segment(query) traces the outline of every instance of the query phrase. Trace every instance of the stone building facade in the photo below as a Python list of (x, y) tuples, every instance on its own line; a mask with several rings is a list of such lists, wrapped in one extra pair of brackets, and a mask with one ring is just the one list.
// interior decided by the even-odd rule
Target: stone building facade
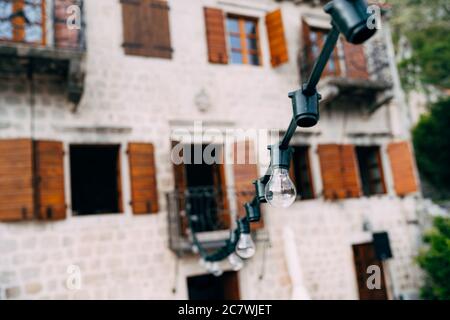
[[(48, 174), (62, 183), (64, 208), (53, 211), (34, 205), (36, 192), (18, 194), (29, 186), (11, 186), (5, 177), (1, 183), (0, 211), (0, 299), (186, 299), (190, 297), (189, 278), (207, 273), (194, 252), (180, 254), (168, 245), (174, 236), (169, 225), (168, 195), (175, 189), (176, 181), (170, 157), (174, 130), (190, 130), (200, 122), (204, 128), (227, 129), (284, 130), (290, 121), (291, 108), (287, 93), (296, 90), (302, 81), (301, 70), (308, 67), (304, 56), (320, 47), (320, 31), (329, 27), (326, 14), (312, 1), (230, 0), (168, 0), (168, 4), (152, 1), (144, 4), (165, 13), (153, 19), (159, 30), (171, 31), (159, 41), (170, 41), (161, 48), (142, 53), (131, 42), (125, 16), (131, 12), (130, 3), (140, 1), (86, 0), (81, 11), (83, 38), (79, 31), (65, 31), (55, 23), (47, 25), (46, 51), (30, 47), (23, 38), (20, 44), (10, 39), (0, 42), (1, 60), (17, 59), (19, 65), (33, 65), (33, 69), (7, 68), (13, 64), (3, 62), (0, 83), (0, 157), (4, 159), (0, 173), (10, 178), (16, 170), (36, 169), (36, 164), (13, 167), (21, 158), (15, 150), (37, 150), (26, 141), (56, 141), (61, 148), (60, 166)], [(320, 87), (324, 97), (319, 124), (311, 129), (299, 129), (292, 144), (305, 146), (313, 192), (309, 199), (296, 201), (290, 208), (281, 210), (264, 205), (264, 228), (255, 232), (258, 252), (237, 275), (238, 291), (232, 296), (244, 299), (290, 299), (294, 288), (294, 273), (301, 273), (304, 286), (312, 299), (359, 299), (359, 273), (355, 255), (357, 245), (371, 244), (373, 232), (388, 232), (393, 257), (384, 263), (383, 281), (388, 297), (415, 297), (421, 282), (421, 275), (413, 260), (419, 247), (418, 207), (422, 200), (413, 158), (408, 150), (409, 132), (405, 120), (405, 107), (396, 71), (388, 25), (384, 22), (374, 38), (364, 45), (364, 52), (348, 50), (343, 40), (339, 44), (334, 67), (322, 80)], [(116, 146), (119, 196), (118, 213), (80, 214), (74, 211), (74, 146)], [(152, 202), (142, 214), (135, 214), (133, 186), (130, 143), (152, 143), (155, 179)], [(323, 146), (327, 146), (332, 158), (350, 149), (350, 170), (360, 174), (351, 178), (355, 185), (348, 186), (342, 182), (350, 177), (340, 172), (337, 190), (330, 178)], [(255, 22), (257, 26), (257, 45), (252, 56), (253, 44), (233, 44), (231, 37), (233, 23), (229, 19)], [(382, 177), (375, 191), (362, 182), (362, 154), (369, 149), (378, 151), (378, 171)], [(224, 49), (208, 42), (208, 30), (218, 31), (207, 22), (205, 7), (223, 16)], [(293, 231), (299, 265), (294, 267), (284, 239), (287, 230)], [(67, 70), (62, 75), (50, 67), (48, 73), (39, 72), (43, 56), (47, 62), (61, 61)], [(9, 214), (7, 207), (17, 198), (32, 203), (31, 209)], [(48, 1), (47, 9), (54, 5), (57, 18), (60, 10), (80, 1)], [(234, 187), (233, 164), (226, 164), (224, 171), (227, 189)], [(233, 47), (247, 46), (246, 65), (242, 55), (232, 56)], [(274, 23), (281, 22), (273, 31), (267, 16), (279, 10)], [(263, 159), (267, 145), (255, 143)], [(70, 286), (75, 271), (79, 276), (79, 286)], [(73, 37), (85, 44), (69, 49)], [(258, 165), (259, 175), (264, 172), (267, 160)], [(45, 159), (46, 144), (42, 143), (41, 159)], [(226, 57), (213, 56), (225, 50)], [(231, 152), (231, 146), (225, 146), (225, 153)], [(221, 267), (231, 270), (225, 261)], [(280, 37), (284, 45), (276, 44)], [(306, 28), (311, 31), (305, 39)]]

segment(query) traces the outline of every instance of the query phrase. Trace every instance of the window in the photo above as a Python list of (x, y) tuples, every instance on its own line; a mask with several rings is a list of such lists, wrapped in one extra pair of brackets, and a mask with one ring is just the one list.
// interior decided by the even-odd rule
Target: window
[(19, 0), (0, 0), (0, 40), (5, 40), (17, 42), (37, 43), (44, 44), (45, 42), (45, 0), (35, 0), (31, 1)]
[(296, 186), (298, 196), (300, 200), (313, 199), (314, 197), (314, 192), (311, 172), (309, 158), (308, 154), (309, 150), (309, 146), (295, 146), (294, 151), (293, 158), (291, 166), (291, 177)]
[(386, 192), (385, 187), (382, 167), (379, 147), (374, 146), (372, 147), (356, 147), (356, 151), (359, 167), (360, 176), (363, 194), (367, 196), (379, 194), (382, 194)]
[(120, 147), (117, 145), (70, 145), (70, 164), (71, 182), (72, 204), (72, 210), (75, 215), (101, 214), (104, 213), (116, 213), (122, 210), (121, 206), (119, 152)]
[(256, 19), (232, 16), (228, 16), (226, 22), (231, 62), (235, 64), (243, 64), (260, 65), (260, 58), (258, 38), (257, 21)]
[(210, 274), (190, 277), (187, 278), (188, 295), (190, 300), (240, 300), (238, 272), (224, 272), (220, 277), (216, 277)]
[[(318, 57), (326, 40), (328, 32), (327, 30), (312, 28), (309, 35), (310, 39), (312, 55), (315, 62)], [(331, 56), (324, 72), (330, 74), (338, 74), (338, 57), (335, 49)]]

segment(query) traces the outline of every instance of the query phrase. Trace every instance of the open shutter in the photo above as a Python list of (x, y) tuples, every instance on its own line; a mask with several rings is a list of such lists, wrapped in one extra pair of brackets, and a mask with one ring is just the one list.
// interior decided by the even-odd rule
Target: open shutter
[(367, 64), (363, 45), (355, 45), (348, 42), (342, 37), (341, 38), (343, 45), (344, 56), (345, 60), (346, 72), (346, 77), (354, 79), (369, 79), (369, 76), (367, 68)]
[(156, 176), (156, 169), (154, 155), (154, 148), (153, 144), (147, 143), (128, 143), (128, 152), (131, 183), (131, 203), (134, 215), (135, 214), (155, 213), (159, 211), (158, 200), (158, 194)]
[(226, 42), (224, 22), (224, 15), (222, 10), (213, 8), (204, 8), (205, 23), (209, 62), (213, 63), (226, 64), (228, 63), (227, 47)]
[(283, 23), (281, 10), (279, 9), (266, 15), (265, 19), (268, 35), (270, 49), (271, 59), (271, 63), (274, 68), (288, 61), (288, 50), (285, 36)]
[[(244, 206), (245, 203), (251, 201), (255, 195), (255, 188), (253, 184), (254, 180), (258, 179), (258, 169), (256, 161), (255, 147), (252, 141), (244, 141), (236, 142), (233, 146), (233, 165), (234, 181), (238, 213), (238, 217), (244, 217), (246, 213)], [(264, 224), (262, 217), (259, 222), (250, 224), (253, 230), (263, 228)]]
[(318, 148), (323, 185), (323, 194), (325, 199), (341, 199), (360, 196), (361, 192), (356, 157), (353, 145), (324, 144), (326, 145), (319, 145)]
[(72, 5), (79, 5), (79, 0), (54, 0), (54, 36), (55, 46), (58, 48), (78, 48), (79, 46), (80, 30), (76, 29), (69, 29), (67, 26), (67, 19), (70, 17), (66, 10)]
[(216, 152), (220, 152), (216, 159), (221, 159), (219, 163), (213, 163), (213, 179), (214, 187), (218, 192), (217, 198), (217, 202), (219, 210), (219, 217), (221, 224), (224, 228), (229, 228), (231, 223), (231, 219), (228, 200), (228, 193), (226, 181), (225, 170), (225, 157), (224, 153), (223, 146), (221, 146), (216, 148)]
[(341, 168), (344, 187), (346, 193), (345, 196), (346, 198), (357, 197), (361, 196), (361, 184), (360, 182), (358, 165), (354, 145), (340, 145), (340, 152)]
[(321, 173), (323, 185), (323, 195), (325, 199), (339, 199), (345, 197), (344, 186), (342, 178), (341, 170), (340, 151), (339, 145), (335, 144), (325, 144), (318, 146), (318, 151), (320, 162)]
[(388, 151), (394, 183), (394, 187), (397, 194), (401, 196), (418, 191), (418, 185), (415, 173), (415, 166), (414, 161), (410, 147), (408, 141), (401, 141), (403, 142), (390, 143), (388, 146)]
[[(185, 192), (187, 188), (187, 182), (185, 165), (183, 162), (179, 164), (173, 164), (174, 175), (175, 191), (175, 198), (177, 202), (179, 218), (180, 220), (180, 235), (187, 235), (187, 232), (189, 225), (186, 212)], [(171, 143), (172, 149), (181, 142), (177, 141), (172, 141)], [(180, 152), (180, 157), (184, 158), (184, 147)]]
[(144, 20), (141, 22), (145, 29), (141, 31), (143, 35), (144, 45), (146, 48), (146, 56), (169, 59), (172, 59), (172, 52), (169, 19), (169, 7), (166, 0), (144, 0), (145, 5), (144, 6), (143, 12), (147, 14)]
[(126, 55), (144, 55), (144, 45), (142, 35), (141, 17), (144, 17), (144, 13), (141, 9), (141, 3), (144, 0), (120, 0), (122, 7), (123, 35), (123, 45)]
[(32, 218), (34, 210), (33, 187), (33, 152), (32, 141), (28, 139), (17, 139), (13, 140), (0, 140), (0, 221), (14, 221)]
[(37, 182), (36, 188), (37, 214), (38, 218), (44, 220), (58, 220), (66, 218), (66, 207), (64, 181), (64, 158), (63, 143), (54, 141), (36, 141), (34, 146), (35, 158), (35, 171)]

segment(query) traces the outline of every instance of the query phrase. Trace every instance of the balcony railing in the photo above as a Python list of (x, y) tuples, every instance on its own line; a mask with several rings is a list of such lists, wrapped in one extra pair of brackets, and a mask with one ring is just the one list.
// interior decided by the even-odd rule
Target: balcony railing
[(230, 207), (231, 203), (239, 196), (231, 190), (223, 190), (212, 187), (193, 187), (183, 191), (176, 190), (166, 194), (167, 198), (170, 242), (170, 248), (177, 253), (181, 254), (191, 251), (192, 247), (192, 232), (195, 232), (198, 238), (203, 245), (205, 249), (213, 249), (222, 246), (228, 238), (233, 211)]
[(67, 83), (67, 93), (68, 99), (76, 104), (80, 101), (84, 86), (84, 73), (83, 64), (85, 52), (85, 26), (83, 16), (83, 0), (0, 0), (0, 75), (35, 74), (51, 75), (59, 77), (63, 83)]
[(7, 44), (22, 44), (39, 48), (51, 48), (66, 49), (78, 51), (83, 51), (85, 47), (83, 9), (83, 0), (0, 0), (0, 40), (3, 46)]

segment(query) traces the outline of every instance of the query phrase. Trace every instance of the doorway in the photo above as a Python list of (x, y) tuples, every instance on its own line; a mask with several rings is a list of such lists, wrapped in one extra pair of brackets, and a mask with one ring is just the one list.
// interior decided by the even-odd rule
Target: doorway
[(187, 278), (189, 300), (239, 300), (240, 298), (238, 274), (237, 272), (224, 272), (221, 276), (217, 277), (210, 274), (190, 277)]
[[(353, 250), (355, 269), (360, 300), (388, 300), (385, 278), (385, 274), (382, 262), (377, 258), (373, 242), (353, 245)], [(380, 277), (381, 275), (380, 284), (381, 284), (379, 289), (369, 289), (367, 282), (368, 278), (374, 274), (372, 273), (368, 272), (368, 267), (373, 265), (378, 266), (380, 271)]]

